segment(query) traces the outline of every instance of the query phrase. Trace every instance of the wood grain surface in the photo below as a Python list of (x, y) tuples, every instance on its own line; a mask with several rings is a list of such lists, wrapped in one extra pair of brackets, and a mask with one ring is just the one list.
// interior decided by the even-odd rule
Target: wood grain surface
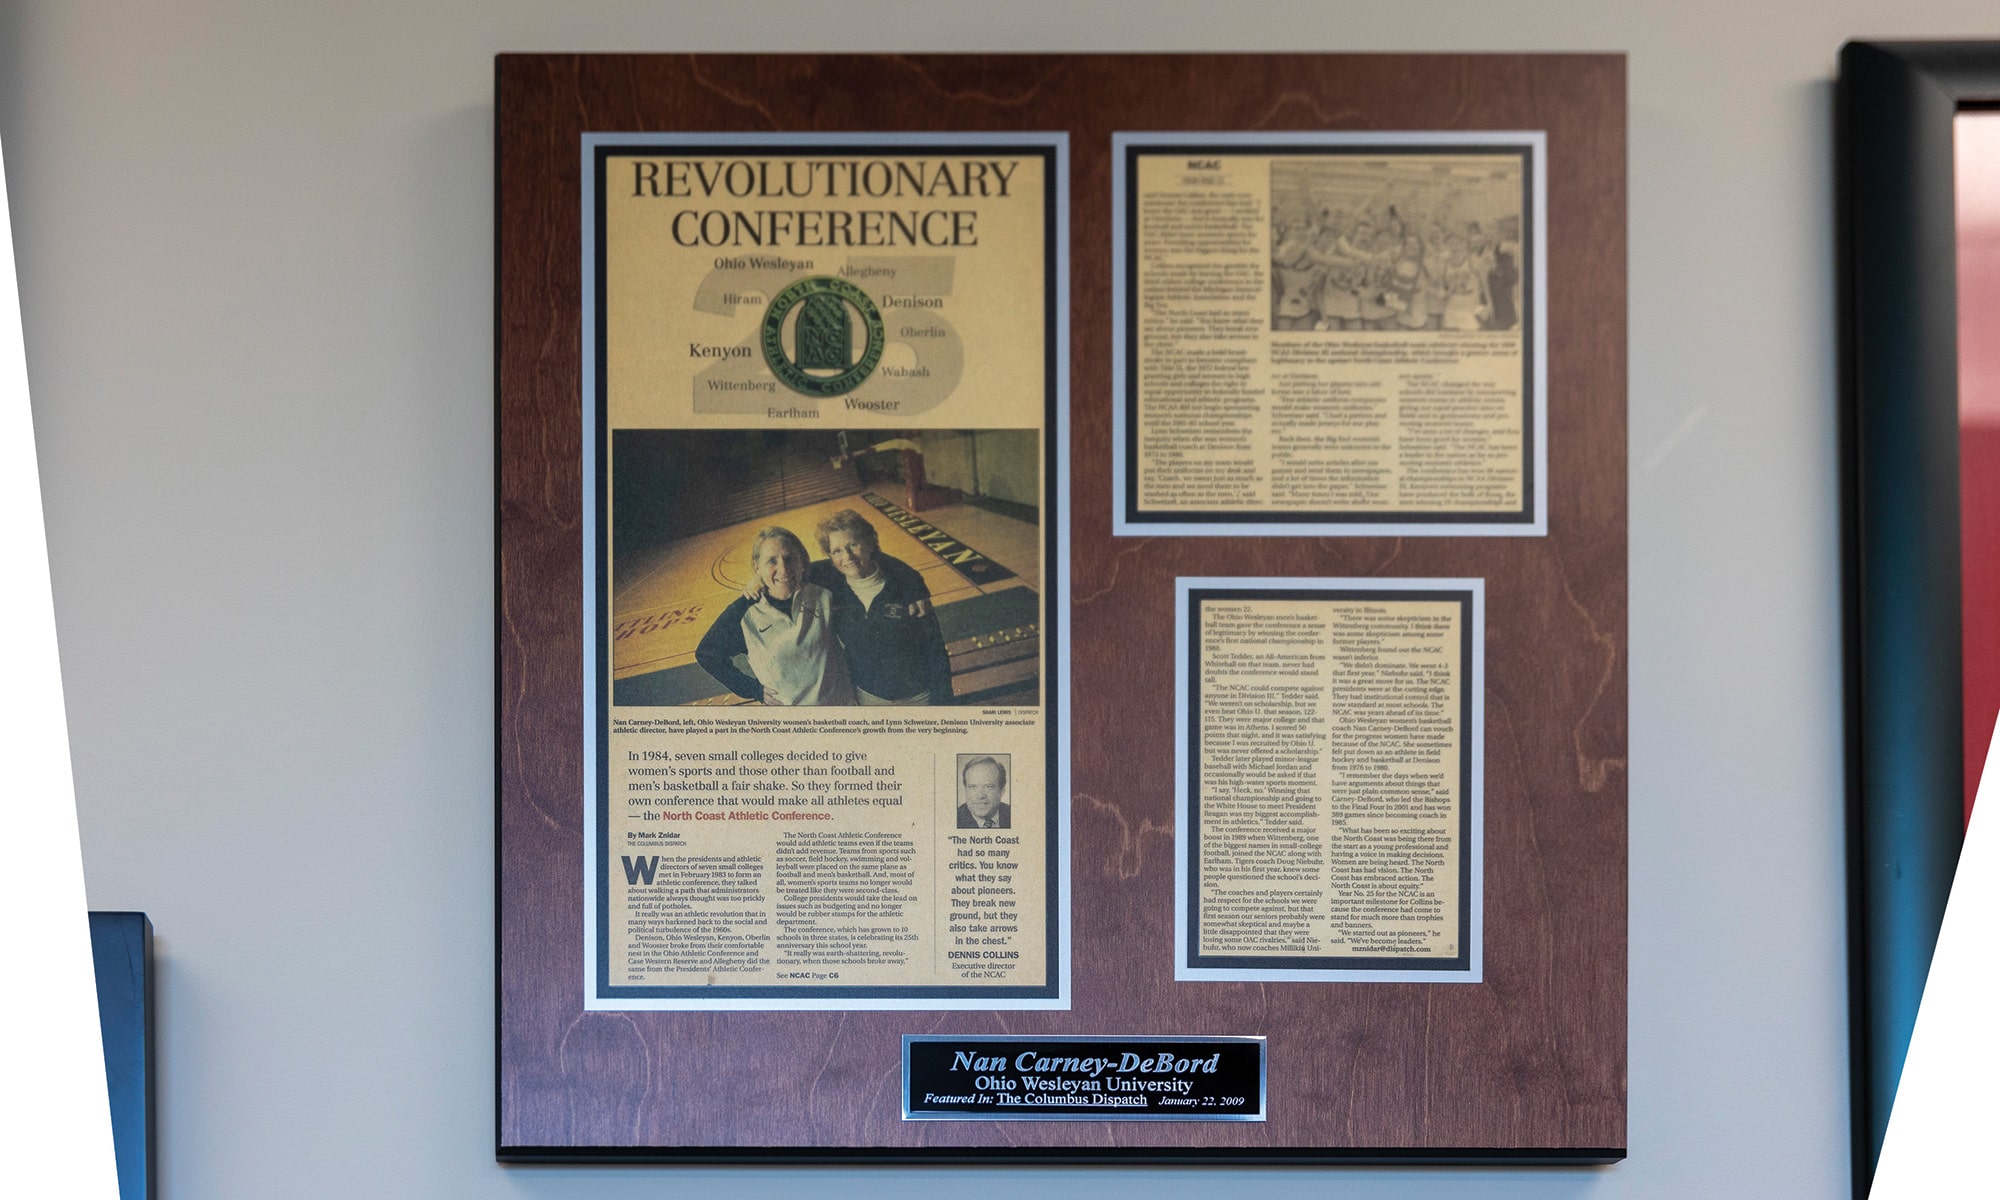
[[(1626, 1072), (1626, 503), (1625, 82), (1622, 56), (520, 56), (497, 60), (498, 1151), (502, 1157), (842, 1157), (1604, 1160), (1624, 1153)], [(583, 781), (580, 378), (579, 135), (648, 131), (1068, 130), (1071, 190), (1073, 1008), (1069, 1012), (583, 1013)], [(1542, 538), (1112, 538), (1110, 136), (1115, 130), (1543, 130), (1547, 131), (1549, 536)], [(1180, 983), (1173, 982), (1173, 581), (1184, 576), (1478, 576), (1487, 580), (1485, 982), (1475, 985)], [(903, 1033), (1262, 1034), (1270, 1039), (1268, 1122), (902, 1122), (898, 1056)]]

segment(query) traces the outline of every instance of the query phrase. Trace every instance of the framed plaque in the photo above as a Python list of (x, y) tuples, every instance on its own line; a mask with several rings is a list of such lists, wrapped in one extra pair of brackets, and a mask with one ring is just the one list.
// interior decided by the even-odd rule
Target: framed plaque
[[(1624, 1151), (1625, 682), (1623, 60), (1608, 56), (505, 56), (497, 60), (498, 990), (497, 1154), (505, 1160), (828, 1161), (1604, 1162)], [(1143, 484), (1200, 458), (1154, 400), (1227, 325), (1275, 366), (1241, 389), (1180, 379), (1181, 403), (1241, 407), (1282, 374), (1285, 444), (1247, 452), (1252, 474), (1284, 457), (1287, 490), (1232, 498), (1217, 488), (1126, 513), (1113, 503), (1134, 463)], [(1344, 327), (1338, 283), (1361, 262), (1394, 327)], [(1299, 326), (1284, 287), (1312, 289), (1315, 327)], [(1187, 177), (1233, 179), (1220, 202)], [(1207, 313), (1220, 286), (1243, 314)]]
[(1846, 472), (1849, 809), (1855, 1188), (1865, 1196), (1881, 1146), (1958, 859), (1964, 829), (2000, 707), (2000, 380), (1993, 330), (2000, 321), (2000, 43), (1854, 43), (1841, 54), (1844, 468)]

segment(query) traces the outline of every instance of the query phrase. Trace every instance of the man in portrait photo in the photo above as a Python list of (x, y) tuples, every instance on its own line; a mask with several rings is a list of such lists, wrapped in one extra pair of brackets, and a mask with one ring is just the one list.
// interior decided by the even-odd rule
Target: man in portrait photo
[(1007, 785), (1007, 769), (999, 759), (990, 755), (960, 757), (961, 799), (957, 809), (957, 827), (963, 829), (974, 828), (1007, 829), (1011, 827), (1011, 807), (1005, 800)]

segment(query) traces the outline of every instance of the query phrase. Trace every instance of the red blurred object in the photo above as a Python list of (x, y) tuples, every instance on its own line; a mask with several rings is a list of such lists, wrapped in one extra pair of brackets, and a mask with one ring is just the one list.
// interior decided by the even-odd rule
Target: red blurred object
[(2000, 707), (2000, 111), (1967, 111), (1955, 117), (1958, 336), (1964, 777), (1964, 808), (1968, 820)]

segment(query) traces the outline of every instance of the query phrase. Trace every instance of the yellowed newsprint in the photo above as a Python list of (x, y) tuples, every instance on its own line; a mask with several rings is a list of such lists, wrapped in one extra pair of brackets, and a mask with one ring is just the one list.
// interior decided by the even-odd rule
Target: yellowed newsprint
[(1055, 769), (1064, 682), (1064, 563), (1065, 143), (1060, 135), (591, 135), (585, 139), (586, 562), (587, 1006), (600, 1009), (986, 1009), (1067, 1007), (1067, 810)]
[(1478, 580), (1185, 579), (1178, 581), (1181, 751), (1177, 805), (1177, 979), (1476, 982), (1480, 976), (1481, 674), (1484, 583)]
[(1126, 135), (1115, 139), (1117, 270), (1116, 532), (1124, 533), (1316, 535), (1537, 534), (1546, 532), (1542, 349), (1540, 134)]

